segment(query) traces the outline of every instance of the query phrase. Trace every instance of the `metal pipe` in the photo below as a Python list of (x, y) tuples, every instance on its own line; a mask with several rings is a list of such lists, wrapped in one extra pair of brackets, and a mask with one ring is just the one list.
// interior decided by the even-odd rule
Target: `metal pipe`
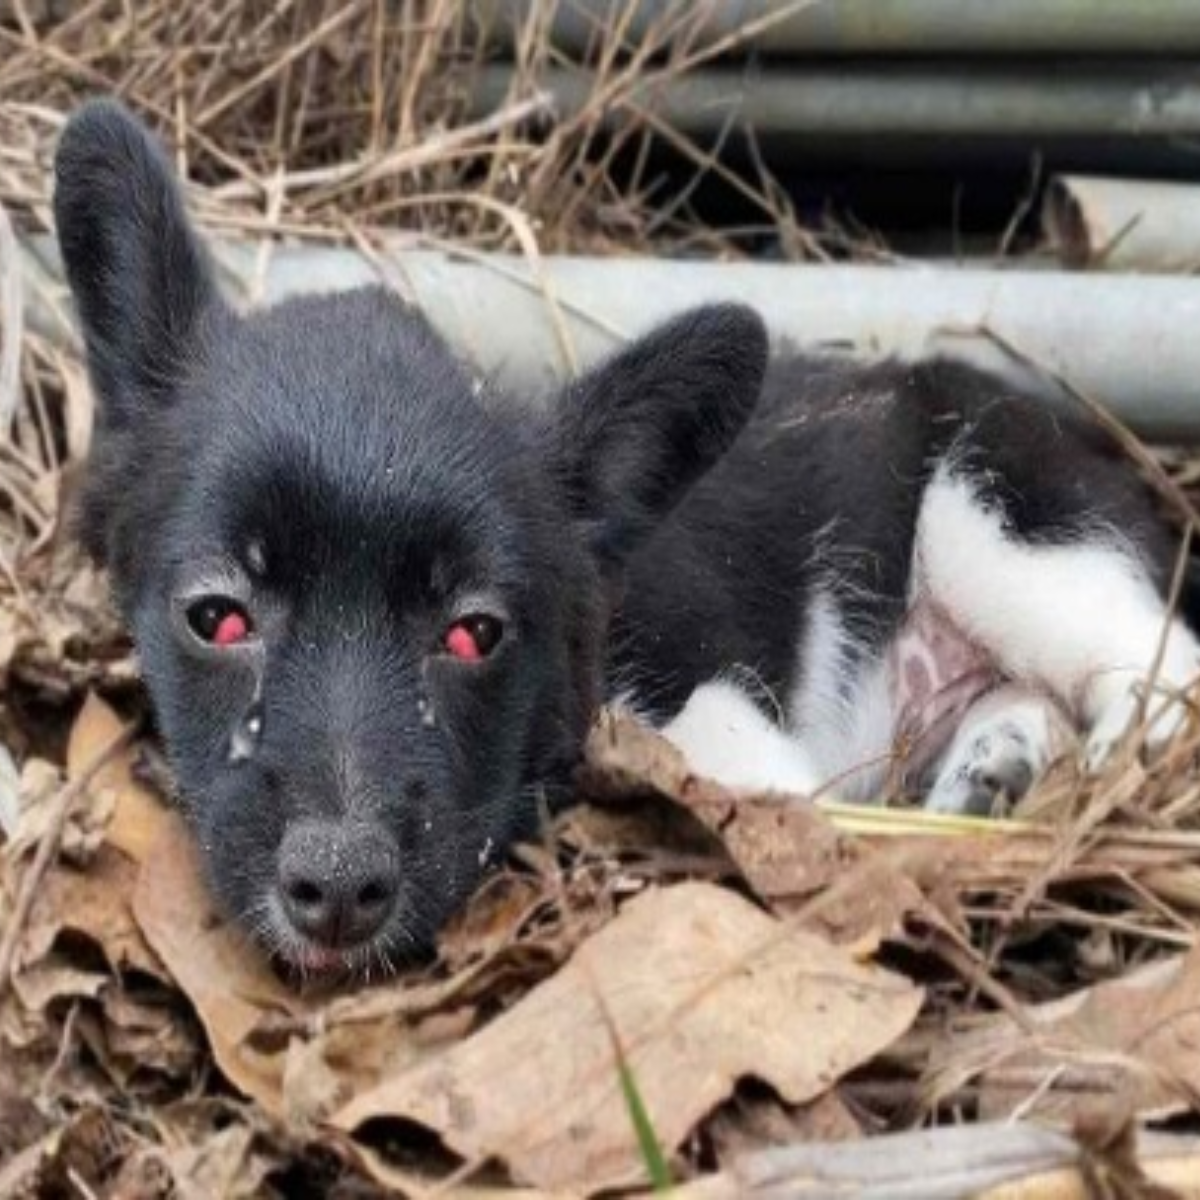
[(1200, 266), (1200, 185), (1063, 175), (1050, 179), (1043, 205), (1043, 229), (1064, 265), (1074, 268), (1170, 273), (1194, 273)]
[[(1184, 54), (1200, 50), (1200, 6), (1193, 0), (1155, 0), (1151, 3), (1131, 3), (1127, 0), (919, 0), (820, 0), (798, 6), (766, 25), (748, 44), (771, 55), (972, 54)], [(631, 0), (593, 0), (556, 5), (550, 26), (557, 47), (580, 55), (630, 8)], [(790, 7), (779, 0), (707, 0), (693, 5), (701, 38), (709, 42)], [(473, 0), (477, 18), (511, 38), (535, 9), (545, 9), (539, 0)], [(641, 41), (681, 11), (679, 0), (635, 0), (627, 34), (631, 42)]]
[[(908, 357), (948, 352), (988, 366), (1062, 404), (1065, 398), (997, 344), (997, 337), (1105, 404), (1140, 434), (1153, 440), (1200, 443), (1200, 283), (1181, 278), (920, 268), (685, 262), (639, 259), (544, 258), (534, 269), (525, 258), (496, 255), (460, 257), (429, 251), (384, 253), (376, 263), (347, 248), (275, 248), (262, 274), (258, 246), (248, 243), (219, 243), (216, 251), (233, 278), (262, 281), (264, 300), (379, 282), (381, 266), (390, 282), (422, 309), (454, 347), (509, 389), (541, 394), (568, 375), (571, 361), (586, 366), (621, 341), (695, 304), (723, 299), (749, 302), (767, 318), (777, 348)], [(51, 244), (27, 243), (27, 269), (41, 278), (28, 288), (31, 324), (53, 334), (63, 297)]]
[[(1175, 138), (1200, 135), (1200, 72), (1194, 62), (1162, 62), (1056, 68), (1052, 74), (1025, 66), (937, 68), (899, 64), (830, 66), (825, 64), (751, 71), (737, 68), (707, 68), (668, 78), (650, 76), (627, 93), (629, 101), (643, 106), (672, 127), (690, 135), (717, 135), (732, 119), (753, 128), (758, 136), (834, 140), (850, 137), (938, 139), (948, 137), (1019, 137), (1028, 142), (1044, 137), (1099, 137), (1121, 139)], [(594, 81), (589, 71), (557, 68), (538, 73), (537, 87), (552, 94), (560, 115), (580, 114), (594, 99)], [(508, 98), (514, 77), (510, 67), (494, 66), (481, 71), (471, 94), (475, 117), (495, 111)]]

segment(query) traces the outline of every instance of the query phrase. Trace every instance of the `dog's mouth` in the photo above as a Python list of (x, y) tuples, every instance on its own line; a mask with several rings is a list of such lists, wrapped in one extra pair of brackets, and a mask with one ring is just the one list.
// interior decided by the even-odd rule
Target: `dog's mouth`
[(324, 946), (313, 943), (305, 943), (290, 949), (289, 953), (283, 959), (284, 965), (293, 968), (305, 975), (328, 976), (344, 974), (351, 970), (356, 957), (355, 948), (344, 949)]
[(396, 973), (401, 964), (379, 939), (343, 946), (326, 945), (293, 933), (289, 937), (276, 939), (266, 948), (277, 968), (290, 979), (315, 983), (381, 979)]
[(276, 900), (272, 898), (266, 905), (267, 919), (253, 927), (254, 940), (279, 971), (292, 980), (317, 983), (353, 980), (372, 980), (394, 975), (408, 959), (408, 953), (398, 943), (405, 939), (392, 937), (386, 929), (360, 941), (335, 944), (319, 940), (296, 928), (289, 920)]

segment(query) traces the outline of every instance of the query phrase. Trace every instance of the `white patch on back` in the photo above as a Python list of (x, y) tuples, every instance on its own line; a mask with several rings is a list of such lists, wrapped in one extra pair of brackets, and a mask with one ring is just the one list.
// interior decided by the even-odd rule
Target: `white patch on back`
[[(968, 480), (955, 476), (947, 464), (941, 465), (928, 486), (918, 524), (913, 579), (915, 589), (927, 589), (969, 636), (986, 648), (1009, 678), (1041, 684), (1066, 703), (1086, 728), (1124, 725), (1131, 714), (1130, 694), (1149, 674), (1165, 632), (1165, 648), (1158, 681), (1171, 690), (1185, 688), (1200, 672), (1200, 645), (1178, 618), (1169, 621), (1164, 603), (1136, 556), (1114, 532), (1099, 530), (1074, 544), (1038, 545), (1019, 541), (1006, 532), (1001, 514), (980, 502)], [(1183, 716), (1180, 708), (1176, 719), (1158, 721), (1157, 732), (1164, 739)]]

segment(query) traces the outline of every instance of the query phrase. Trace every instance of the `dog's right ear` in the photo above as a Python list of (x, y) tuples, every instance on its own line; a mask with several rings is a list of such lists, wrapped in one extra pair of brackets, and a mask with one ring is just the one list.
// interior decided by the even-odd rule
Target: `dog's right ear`
[(762, 319), (750, 308), (735, 304), (713, 304), (687, 311), (641, 337), (573, 383), (555, 411), (550, 460), (574, 517), (604, 570), (616, 573), (686, 493), (729, 450), (756, 408), (768, 360), (768, 334)]
[(55, 217), (63, 260), (80, 317), (92, 376), (105, 421), (117, 427), (135, 422), (147, 407), (168, 401), (193, 346), (199, 320), (206, 311), (221, 304), (205, 252), (190, 226), (174, 172), (158, 142), (119, 102), (105, 99), (88, 102), (76, 112), (63, 131), (56, 158)]

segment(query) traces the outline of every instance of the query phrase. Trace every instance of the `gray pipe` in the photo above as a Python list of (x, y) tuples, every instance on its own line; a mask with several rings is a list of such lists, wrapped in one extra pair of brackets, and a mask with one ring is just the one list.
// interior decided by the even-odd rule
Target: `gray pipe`
[[(424, 310), (450, 343), (509, 388), (541, 392), (570, 374), (571, 366), (593, 362), (621, 340), (693, 305), (722, 298), (753, 304), (767, 318), (777, 347), (913, 357), (947, 351), (994, 368), (1029, 386), (1034, 378), (985, 334), (989, 330), (1103, 402), (1145, 438), (1173, 442), (1200, 441), (1200, 283), (1181, 278), (921, 268), (684, 262), (638, 259), (545, 258), (536, 276), (525, 259), (505, 256), (456, 257), (434, 252), (399, 252), (382, 256), (389, 281)], [(263, 278), (265, 300), (380, 281), (378, 267), (351, 249), (309, 247), (274, 250)], [(47, 332), (63, 334), (51, 304), (56, 292), (44, 272), (58, 272), (51, 247), (37, 242), (28, 249), (28, 268), (42, 278), (28, 289), (31, 322)], [(252, 244), (219, 244), (219, 257), (237, 279), (256, 279), (258, 251)], [(1043, 393), (1061, 403), (1053, 388), (1041, 386)]]
[[(733, 117), (766, 138), (789, 136), (824, 140), (865, 136), (874, 139), (1008, 136), (1033, 141), (1041, 137), (1178, 138), (1200, 136), (1200, 69), (1194, 61), (1115, 64), (1049, 72), (1025, 65), (995, 68), (823, 65), (770, 69), (704, 68), (669, 80), (651, 79), (633, 88), (627, 96), (676, 129), (691, 135), (716, 135)], [(560, 115), (577, 114), (592, 101), (594, 80), (587, 71), (558, 68), (538, 73), (537, 86), (553, 95)], [(494, 112), (508, 97), (513, 77), (510, 67), (494, 66), (481, 71), (471, 97), (475, 117)]]
[(1043, 228), (1063, 264), (1075, 268), (1168, 273), (1193, 273), (1200, 269), (1200, 185), (1076, 176), (1056, 176), (1048, 184), (1043, 207)]
[[(1200, 50), (1200, 6), (1193, 0), (919, 0), (816, 0), (783, 16), (752, 39), (751, 44), (764, 53), (786, 55), (941, 53), (1006, 54), (1042, 53), (1183, 54)], [(596, 0), (557, 5), (551, 23), (555, 45), (578, 54), (586, 50), (599, 29), (613, 28), (618, 14), (627, 10), (630, 0)], [(703, 0), (694, 4), (705, 40), (717, 39), (790, 6), (783, 0)], [(521, 26), (540, 0), (474, 0), (473, 7), (478, 17), (508, 35)], [(637, 0), (629, 30), (630, 40), (643, 41), (656, 24), (680, 11), (679, 0)]]

